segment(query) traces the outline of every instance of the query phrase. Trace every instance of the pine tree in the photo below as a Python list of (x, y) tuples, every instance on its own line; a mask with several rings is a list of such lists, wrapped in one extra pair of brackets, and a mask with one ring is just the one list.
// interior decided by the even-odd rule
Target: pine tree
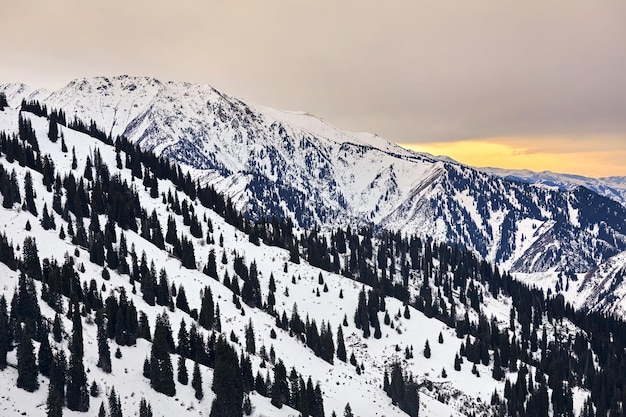
[(38, 355), (38, 361), (39, 371), (42, 375), (46, 376), (50, 376), (51, 366), (52, 368), (53, 354), (49, 342), (47, 333), (42, 339), (42, 341), (40, 344)]
[(67, 363), (64, 351), (61, 349), (54, 354), (50, 375), (50, 389), (54, 389), (58, 397), (61, 404), (64, 404), (65, 400), (65, 386), (67, 370)]
[(204, 295), (202, 298), (202, 302), (198, 322), (202, 327), (209, 330), (213, 328), (215, 319), (214, 314), (214, 303), (212, 293), (210, 287), (206, 286), (204, 291)]
[(4, 111), (5, 108), (9, 106), (8, 103), (6, 96), (4, 92), (0, 92), (0, 111)]
[(37, 209), (34, 199), (35, 195), (33, 188), (33, 184), (32, 177), (30, 171), (27, 171), (24, 178), (25, 201), (24, 201), (27, 212), (28, 211), (35, 216), (39, 215), (38, 214)]
[(246, 352), (250, 354), (256, 354), (255, 338), (254, 331), (251, 319), (250, 319), (248, 324), (245, 328), (245, 330)]
[(71, 410), (75, 411), (86, 412), (89, 408), (89, 399), (87, 381), (83, 361), (84, 350), (83, 349), (82, 323), (78, 305), (75, 304), (73, 318), (73, 331), (70, 349), (71, 354), (69, 364), (66, 397), (67, 395), (67, 407)]
[(100, 409), (99, 407), (98, 417), (107, 417), (105, 408), (104, 403), (105, 402), (101, 402)]
[(37, 365), (35, 359), (34, 349), (31, 338), (27, 329), (24, 329), (21, 333), (21, 338), (17, 352), (18, 370), (17, 387), (25, 390), (29, 392), (33, 392), (37, 390), (39, 386)]
[(0, 370), (6, 369), (7, 363), (7, 353), (11, 346), (11, 341), (10, 324), (7, 303), (4, 295), (0, 295)]
[(274, 366), (274, 383), (271, 390), (271, 404), (278, 408), (282, 408), (282, 405), (287, 403), (289, 399), (289, 391), (287, 381), (287, 376), (285, 367), (281, 360)]
[(98, 385), (94, 379), (90, 387), (90, 395), (95, 398), (96, 398), (99, 396), (100, 392), (99, 386)]
[(429, 345), (429, 341), (427, 340), (426, 340), (423, 352), (424, 357), (428, 359), (429, 358), (431, 357), (431, 350)]
[(179, 354), (178, 361), (178, 367), (177, 378), (178, 382), (182, 384), (183, 385), (187, 385), (188, 383), (188, 374), (186, 366), (186, 360), (184, 356), (180, 355)]
[(205, 267), (203, 271), (205, 274), (215, 279), (218, 279), (216, 261), (215, 250), (211, 249), (209, 253), (207, 265)]
[(139, 411), (139, 417), (153, 417), (152, 409), (150, 404), (144, 399), (146, 398), (142, 398), (140, 402)]
[(164, 325), (159, 325), (160, 315), (157, 319), (157, 325), (155, 329), (155, 333), (151, 351), (150, 364), (150, 375), (151, 385), (155, 391), (162, 393), (170, 397), (175, 395), (176, 391), (173, 376), (173, 369), (169, 353), (167, 329)]
[(337, 335), (337, 358), (342, 361), (346, 363), (346, 351), (343, 333), (342, 328), (341, 326), (338, 326)]
[(59, 312), (57, 312), (53, 321), (53, 325), (52, 329), (53, 335), (55, 342), (60, 343), (62, 339), (62, 330), (63, 332), (62, 326), (61, 319), (58, 313)]
[[(42, 271), (36, 241), (32, 236), (28, 236), (24, 239), (23, 248), (22, 271), (31, 278), (37, 280), (42, 280)], [(36, 295), (34, 300), (31, 295), (28, 297), (32, 298), (24, 302), (36, 302)], [(28, 280), (27, 285), (29, 288), (32, 284), (32, 280)], [(28, 316), (33, 319), (37, 318), (33, 316)], [(39, 314), (35, 311), (33, 311), (33, 314)], [(34, 310), (38, 310), (38, 306), (36, 309), (33, 305)], [(34, 286), (31, 290), (34, 291)]]
[(63, 404), (60, 397), (58, 392), (51, 383), (49, 386), (48, 396), (47, 398), (46, 407), (47, 417), (62, 417), (62, 412)]
[(224, 338), (220, 336), (215, 345), (215, 364), (213, 382), (212, 388), (216, 396), (211, 406), (210, 417), (220, 417), (241, 416), (243, 411), (242, 409), (243, 395), (243, 384), (237, 354)]
[(56, 121), (55, 118), (51, 117), (49, 121), (48, 137), (50, 141), (54, 143), (57, 142), (59, 134), (58, 130), (58, 126)]
[(123, 417), (121, 406), (121, 402), (119, 397), (116, 393), (114, 386), (109, 395), (109, 417)]
[(194, 362), (194, 367), (192, 380), (191, 384), (194, 389), (195, 393), (195, 398), (199, 400), (201, 400), (203, 397), (202, 378), (199, 366), (197, 362)]
[(97, 365), (100, 368), (106, 373), (110, 373), (112, 371), (112, 367), (110, 354), (110, 350), (104, 324), (103, 322), (102, 324), (98, 325), (97, 335), (98, 349), (98, 357), (99, 357)]
[(181, 285), (178, 290), (176, 297), (176, 307), (182, 311), (187, 313), (191, 312), (190, 311), (185, 291), (183, 286)]

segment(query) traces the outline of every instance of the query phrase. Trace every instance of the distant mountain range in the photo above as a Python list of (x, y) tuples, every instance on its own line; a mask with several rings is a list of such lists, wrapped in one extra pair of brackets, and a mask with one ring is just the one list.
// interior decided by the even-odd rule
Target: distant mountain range
[(554, 173), (549, 171), (535, 172), (528, 170), (514, 170), (495, 168), (480, 168), (481, 171), (502, 177), (508, 179), (520, 181), (531, 184), (540, 185), (565, 191), (574, 189), (581, 186), (587, 188), (596, 193), (612, 199), (626, 206), (626, 177), (618, 176), (595, 178), (586, 177), (578, 175)]

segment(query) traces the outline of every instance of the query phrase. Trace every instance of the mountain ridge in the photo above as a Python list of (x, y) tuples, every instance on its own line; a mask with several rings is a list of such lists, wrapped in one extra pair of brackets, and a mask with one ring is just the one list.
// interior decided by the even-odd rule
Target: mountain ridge
[[(81, 327), (88, 383), (97, 382), (102, 392), (91, 400), (90, 413), (117, 389), (124, 415), (134, 415), (143, 398), (158, 412), (206, 416), (220, 393), (216, 339), (235, 350), (234, 368), (246, 376), (247, 386), (228, 390), (232, 397), (249, 395), (252, 416), (309, 414), (318, 417), (341, 411), (350, 402), (355, 415), (418, 416), (481, 415), (589, 415), (590, 407), (605, 413), (626, 401), (599, 395), (603, 392), (624, 392), (626, 351), (610, 347), (626, 345), (626, 325), (603, 315), (574, 311), (561, 294), (549, 296), (531, 285), (523, 286), (510, 275), (470, 251), (428, 238), (354, 225), (330, 230), (296, 227), (274, 218), (256, 222), (235, 211), (227, 198), (190, 179), (192, 169), (135, 146), (125, 138), (113, 141), (85, 125), (58, 124), (54, 136), (54, 117), (33, 106), (30, 110), (4, 109), (1, 120), (20, 120), (2, 126), (0, 185), (2, 197), (0, 239), (0, 294), (11, 300), (11, 315), (0, 306), (0, 336), (6, 335), (5, 319), (11, 316), (10, 329), (26, 335), (19, 343), (10, 343), (1, 391), (3, 415), (38, 414), (46, 404), (45, 394), (54, 390), (53, 377), (37, 376), (40, 388), (31, 394), (14, 386), (25, 372), (19, 353), (35, 317), (34, 309), (20, 309), (20, 296), (40, 304), (45, 326), (36, 320), (33, 348), (42, 351), (44, 336), (56, 352), (79, 352), (70, 333)], [(552, 245), (583, 229), (607, 242), (622, 230), (610, 215), (620, 216), (619, 206), (582, 188), (563, 194), (532, 190), (532, 186), (501, 181), (465, 168), (438, 161), (427, 166), (414, 195), (433, 193), (436, 199), (412, 198), (407, 200), (433, 212), (445, 231), (445, 216), (462, 209), (458, 232), (475, 233), (471, 224), (488, 224), (516, 203), (527, 216), (520, 227), (529, 237), (502, 234), (501, 240), (520, 237), (516, 245), (541, 248), (535, 241), (546, 237)], [(175, 379), (173, 395), (158, 390), (152, 366), (160, 340), (156, 333), (168, 326), (179, 341), (159, 357), (197, 366), (203, 379), (204, 399), (197, 397), (197, 388)], [(404, 177), (400, 157), (363, 183), (400, 193)], [(266, 181), (282, 174), (260, 169), (270, 148), (258, 147), (247, 170), (225, 177), (226, 182), (267, 172)], [(302, 135), (303, 146), (314, 150), (309, 157), (334, 154), (327, 142)], [(112, 361), (113, 373), (107, 373), (101, 363), (104, 342), (121, 351)], [(58, 312), (65, 331), (51, 339), (48, 327)], [(138, 332), (133, 321), (122, 318), (135, 308), (142, 330)], [(100, 336), (103, 315), (117, 323)], [(490, 196), (500, 187), (512, 197), (504, 201)], [(344, 159), (370, 167), (371, 160), (349, 159), (349, 148)], [(190, 339), (203, 354), (192, 355), (188, 348)], [(61, 405), (63, 413), (70, 416), (82, 415)], [(593, 205), (596, 211), (579, 213), (578, 208)], [(602, 229), (594, 214), (611, 224)], [(357, 147), (373, 160), (371, 148)], [(310, 410), (303, 397), (316, 399)], [(319, 174), (324, 163), (310, 165)], [(287, 135), (285, 144), (299, 145)], [(148, 358), (148, 372), (140, 365)], [(194, 331), (182, 332), (189, 323)]]
[[(142, 148), (187, 166), (195, 179), (231, 196), (236, 207), (252, 218), (270, 217), (287, 218), (304, 227), (319, 226), (329, 228), (353, 224), (412, 233), (416, 232), (471, 248), (487, 260), (500, 263), (513, 270), (528, 272), (572, 268), (582, 273), (626, 248), (623, 222), (615, 218), (608, 224), (602, 222), (600, 212), (621, 212), (626, 218), (626, 209), (594, 194), (587, 195), (573, 188), (563, 191), (537, 188), (522, 181), (505, 179), (452, 161), (406, 150), (377, 136), (347, 133), (305, 113), (281, 111), (247, 104), (205, 85), (160, 81), (152, 78), (120, 76), (75, 80), (57, 91), (29, 90), (23, 86), (0, 86), (13, 92), (11, 105), (18, 106), (19, 90), (27, 100), (36, 100), (51, 108), (64, 108), (70, 119), (75, 117), (86, 122), (92, 120), (111, 136), (123, 135)], [(548, 234), (535, 237), (535, 230), (524, 230), (524, 225), (535, 227), (555, 221), (557, 227), (540, 228)], [(528, 234), (543, 244), (528, 244)], [(582, 246), (571, 243), (582, 239)]]

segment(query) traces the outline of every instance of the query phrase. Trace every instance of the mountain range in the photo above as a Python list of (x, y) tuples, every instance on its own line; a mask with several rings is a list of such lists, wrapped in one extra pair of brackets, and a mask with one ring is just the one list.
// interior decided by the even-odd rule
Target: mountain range
[[(626, 327), (619, 318), (625, 313), (626, 219), (618, 178), (597, 180), (561, 175), (474, 169), (447, 158), (409, 151), (372, 134), (342, 132), (312, 115), (251, 105), (206, 86), (119, 75), (76, 80), (55, 92), (16, 84), (0, 84), (0, 147), (0, 224), (0, 374), (0, 409), (3, 415), (83, 415), (84, 405), (94, 415), (100, 404), (105, 416), (148, 415), (146, 403), (155, 415), (351, 416), (545, 415), (584, 416), (623, 412), (626, 356)], [(63, 351), (68, 361), (65, 400), (59, 398), (57, 374), (45, 371), (46, 348), (56, 361)], [(30, 344), (38, 354), (34, 380), (31, 358), (24, 353)], [(200, 375), (190, 387), (180, 373)], [(90, 402), (79, 392), (95, 385)], [(160, 379), (173, 371), (175, 382)], [(77, 407), (74, 388), (80, 378)]]
[(580, 178), (560, 176), (559, 187), (538, 187), (549, 183), (545, 174), (541, 177), (492, 171), (487, 173), (444, 158), (408, 151), (375, 135), (344, 132), (306, 113), (290, 112), (250, 105), (210, 87), (145, 78), (121, 76), (75, 80), (57, 91), (35, 90), (23, 85), (0, 86), (13, 106), (24, 100), (35, 100), (48, 107), (65, 109), (68, 119), (90, 120), (112, 137), (122, 135), (141, 148), (180, 163), (192, 170), (193, 178), (231, 196), (236, 207), (252, 218), (270, 217), (289, 218), (302, 227), (319, 226), (329, 228), (351, 224), (429, 236), (441, 241), (454, 242), (514, 271), (523, 272), (566, 270), (583, 273), (626, 248), (624, 221), (626, 210), (614, 197), (622, 195), (617, 180), (612, 188)]

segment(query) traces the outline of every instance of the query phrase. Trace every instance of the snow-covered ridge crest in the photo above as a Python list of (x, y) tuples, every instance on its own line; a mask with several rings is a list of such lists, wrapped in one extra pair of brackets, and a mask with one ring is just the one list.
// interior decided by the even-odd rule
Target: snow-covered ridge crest
[[(456, 242), (475, 251), (483, 257), (520, 271), (572, 268), (582, 272), (626, 248), (626, 209), (594, 193), (578, 189), (546, 189), (488, 174), (444, 158), (409, 151), (375, 135), (344, 132), (304, 112), (290, 112), (252, 105), (220, 92), (209, 86), (178, 82), (164, 82), (148, 77), (117, 76), (79, 79), (56, 91), (32, 90), (23, 86), (3, 85), (12, 107), (18, 107), (21, 99), (36, 100), (50, 108), (63, 108), (68, 119), (91, 120), (112, 136), (124, 135), (143, 148), (182, 164), (203, 184), (209, 183), (232, 198), (237, 208), (251, 217), (287, 217), (305, 228), (315, 225), (328, 228), (347, 224), (373, 226), (409, 233), (427, 234), (437, 239)], [(524, 230), (526, 224), (534, 224), (535, 230)], [(548, 222), (555, 223), (550, 227), (537, 227)]]

